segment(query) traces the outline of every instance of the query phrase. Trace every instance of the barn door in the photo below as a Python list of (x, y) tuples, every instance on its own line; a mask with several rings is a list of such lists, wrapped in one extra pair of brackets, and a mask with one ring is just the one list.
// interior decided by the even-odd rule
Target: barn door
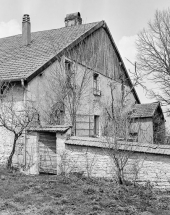
[(56, 147), (56, 134), (54, 133), (46, 132), (42, 132), (40, 133), (39, 134), (39, 157), (40, 155), (39, 170), (40, 172), (53, 173), (57, 173), (57, 164)]

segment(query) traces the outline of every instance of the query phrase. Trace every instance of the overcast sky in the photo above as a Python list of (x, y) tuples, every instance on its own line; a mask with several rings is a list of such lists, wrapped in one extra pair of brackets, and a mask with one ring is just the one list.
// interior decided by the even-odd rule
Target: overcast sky
[[(170, 0), (0, 0), (0, 37), (4, 37), (21, 33), (21, 29), (22, 19), (23, 14), (28, 13), (31, 19), (31, 25), (32, 31), (37, 31), (50, 29), (54, 29), (64, 27), (64, 19), (67, 13), (80, 12), (84, 23), (88, 23), (98, 21), (105, 20), (117, 45), (120, 52), (124, 60), (124, 62), (128, 70), (133, 68), (130, 64), (126, 59), (127, 58), (133, 62), (135, 61), (135, 56), (136, 52), (135, 47), (135, 38), (137, 37), (137, 33), (143, 28), (147, 26), (148, 21), (152, 19), (156, 10), (157, 9), (161, 10), (170, 7)], [(146, 98), (145, 94), (142, 89), (137, 89), (141, 102), (145, 103), (151, 101)]]

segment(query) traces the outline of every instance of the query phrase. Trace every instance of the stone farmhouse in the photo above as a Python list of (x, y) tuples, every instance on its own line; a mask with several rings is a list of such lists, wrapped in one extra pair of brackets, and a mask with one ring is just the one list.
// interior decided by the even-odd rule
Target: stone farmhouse
[[(45, 155), (44, 149), (50, 149), (50, 159), (54, 160), (54, 167), (56, 160), (56, 151), (60, 141), (63, 143), (68, 137), (72, 123), (69, 117), (69, 110), (58, 100), (57, 93), (61, 91), (62, 75), (72, 72), (78, 74), (76, 81), (81, 86), (83, 74), (87, 74), (88, 80), (78, 109), (76, 113), (76, 120), (74, 130), (74, 136), (96, 138), (102, 136), (101, 125), (101, 118), (103, 110), (103, 104), (108, 104), (111, 99), (110, 88), (110, 84), (114, 85), (114, 99), (118, 104), (125, 93), (130, 91), (126, 99), (127, 107), (133, 106), (134, 129), (130, 135), (140, 142), (152, 143), (157, 142), (160, 137), (158, 126), (155, 126), (159, 123), (159, 127), (164, 128), (164, 118), (160, 103), (141, 104), (138, 96), (127, 71), (118, 49), (114, 41), (107, 25), (104, 21), (86, 24), (82, 24), (82, 19), (79, 12), (72, 14), (68, 14), (65, 19), (65, 27), (61, 28), (36, 32), (31, 32), (30, 15), (24, 14), (22, 24), (22, 34), (0, 39), (0, 78), (2, 83), (1, 98), (5, 90), (5, 83), (10, 83), (13, 87), (16, 102), (19, 106), (26, 103), (30, 100), (33, 101), (39, 112), (38, 122), (36, 127), (32, 128), (32, 136), (24, 133), (20, 139), (22, 155), (25, 163), (27, 154), (26, 145), (28, 141), (39, 142), (38, 150), (41, 167), (44, 165), (42, 159)], [(12, 134), (0, 125), (0, 157), (0, 162), (4, 162), (6, 159), (11, 147), (11, 140)], [(145, 130), (144, 137), (136, 126), (140, 120), (141, 128)], [(61, 77), (61, 82), (54, 87), (53, 83), (57, 82)], [(55, 75), (58, 70), (61, 76)]]

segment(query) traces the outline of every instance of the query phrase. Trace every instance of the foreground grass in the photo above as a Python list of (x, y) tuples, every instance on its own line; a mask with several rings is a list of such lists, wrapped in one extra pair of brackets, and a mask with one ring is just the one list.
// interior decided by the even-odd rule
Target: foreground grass
[(26, 176), (14, 173), (10, 173), (4, 170), (0, 169), (0, 215), (8, 215), (6, 214), (14, 215), (26, 214), (33, 215), (51, 215), (55, 214), (64, 215), (95, 215), (99, 214), (104, 215), (114, 214), (119, 215), (133, 215), (140, 214), (145, 211), (149, 211), (157, 215), (170, 214), (170, 193), (154, 191), (149, 183), (144, 186), (135, 186), (131, 185), (127, 186), (117, 186), (114, 182), (101, 179), (90, 179), (73, 175), (67, 178), (62, 176), (43, 175), (37, 176)]

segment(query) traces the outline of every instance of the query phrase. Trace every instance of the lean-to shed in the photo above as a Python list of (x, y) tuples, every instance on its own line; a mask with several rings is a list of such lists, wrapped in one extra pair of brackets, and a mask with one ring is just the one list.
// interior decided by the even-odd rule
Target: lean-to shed
[(155, 103), (141, 104), (135, 104), (132, 115), (133, 124), (133, 128), (131, 134), (133, 136), (137, 136), (139, 142), (147, 143), (164, 144), (165, 132), (165, 121), (161, 106), (159, 102), (153, 102)]

